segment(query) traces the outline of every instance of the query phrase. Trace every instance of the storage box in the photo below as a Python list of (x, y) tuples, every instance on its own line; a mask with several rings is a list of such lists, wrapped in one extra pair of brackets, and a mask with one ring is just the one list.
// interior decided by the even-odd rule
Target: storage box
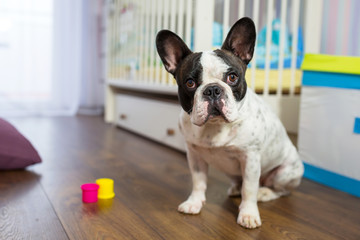
[(299, 152), (302, 159), (305, 163), (305, 177), (344, 191), (360, 197), (360, 79), (360, 57), (342, 57), (311, 54), (313, 55), (306, 55), (302, 67), (303, 71), (303, 85), (300, 106), (299, 136), (298, 141)]

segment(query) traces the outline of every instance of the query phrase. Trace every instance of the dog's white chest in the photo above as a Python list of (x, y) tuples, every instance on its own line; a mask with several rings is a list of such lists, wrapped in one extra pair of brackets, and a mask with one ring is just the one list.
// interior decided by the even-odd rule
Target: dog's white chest
[(221, 124), (213, 124), (200, 128), (191, 124), (186, 113), (184, 113), (181, 127), (183, 131), (188, 147), (210, 165), (214, 167), (228, 175), (239, 176), (241, 175), (241, 162), (246, 159), (246, 151), (241, 149), (239, 142), (239, 127), (235, 124), (233, 125), (229, 124), (225, 125)]
[(231, 126), (217, 125), (216, 124), (212, 125), (202, 128), (192, 125), (190, 121), (183, 121), (183, 125), (184, 131), (183, 131), (186, 141), (202, 147), (209, 148), (223, 147), (230, 146), (234, 144), (234, 140), (238, 137), (238, 127), (235, 125)]
[(198, 146), (194, 144), (190, 146), (193, 150), (197, 151), (205, 162), (223, 172), (228, 175), (233, 176), (241, 176), (241, 160), (247, 157), (245, 152), (235, 148), (236, 147), (213, 147), (209, 148)]

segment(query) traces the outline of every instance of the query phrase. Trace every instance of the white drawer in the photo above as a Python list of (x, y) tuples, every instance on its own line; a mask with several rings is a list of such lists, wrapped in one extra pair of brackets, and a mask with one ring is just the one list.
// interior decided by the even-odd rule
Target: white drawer
[(116, 95), (116, 115), (117, 119), (116, 121), (117, 125), (135, 132), (175, 148), (184, 152), (184, 146), (185, 144), (184, 139), (179, 129), (178, 124), (181, 107), (177, 102), (171, 102), (151, 99), (151, 98), (140, 97), (131, 95), (121, 94)]

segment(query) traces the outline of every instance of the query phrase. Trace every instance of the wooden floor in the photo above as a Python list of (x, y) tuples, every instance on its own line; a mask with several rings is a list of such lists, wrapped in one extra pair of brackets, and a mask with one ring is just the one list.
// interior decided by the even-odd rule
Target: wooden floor
[[(259, 208), (263, 223), (262, 227), (254, 230), (246, 230), (235, 223), (241, 198), (227, 198), (226, 191), (229, 183), (226, 177), (214, 170), (210, 171), (207, 202), (200, 215), (194, 216), (183, 215), (177, 212), (177, 205), (187, 198), (191, 188), (191, 181), (184, 154), (104, 123), (100, 117), (63, 117), (61, 118), (22, 118), (9, 120), (34, 143), (43, 159), (43, 163), (29, 168), (25, 171), (0, 172), (0, 239), (87, 239), (249, 239), (360, 239), (360, 199), (305, 180), (297, 191), (290, 196), (266, 203), (260, 203)], [(104, 177), (114, 179), (116, 197), (112, 200), (89, 204), (82, 203), (80, 185)]]

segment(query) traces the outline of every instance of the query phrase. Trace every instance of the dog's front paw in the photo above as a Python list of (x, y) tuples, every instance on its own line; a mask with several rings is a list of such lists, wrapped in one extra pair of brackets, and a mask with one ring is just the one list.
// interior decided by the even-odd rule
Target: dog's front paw
[(200, 200), (188, 199), (188, 200), (179, 205), (178, 210), (180, 212), (188, 214), (199, 214), (203, 205), (203, 202)]
[(240, 207), (240, 212), (238, 216), (237, 223), (246, 228), (250, 228), (251, 229), (256, 228), (261, 226), (261, 221), (258, 209), (256, 205), (254, 206), (252, 206)]

